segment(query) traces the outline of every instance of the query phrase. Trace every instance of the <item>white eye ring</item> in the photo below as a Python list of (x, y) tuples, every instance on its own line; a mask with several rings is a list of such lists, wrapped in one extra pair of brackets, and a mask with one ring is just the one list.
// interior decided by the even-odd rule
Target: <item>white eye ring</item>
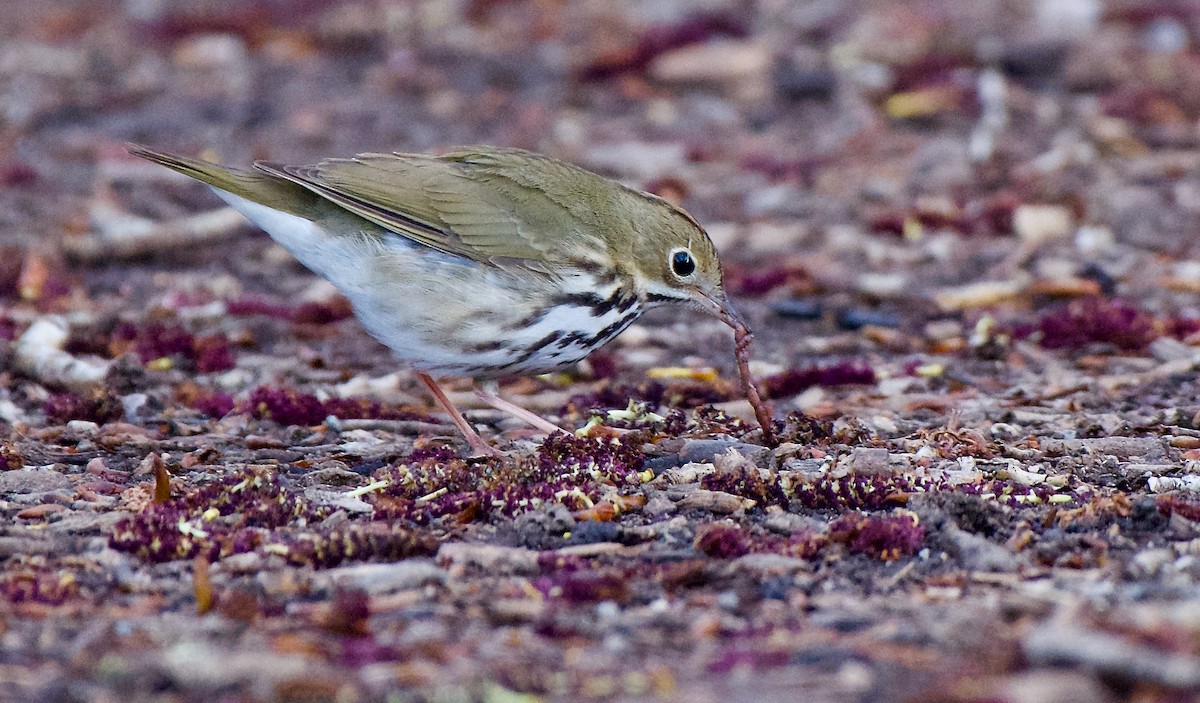
[(693, 255), (687, 248), (677, 248), (672, 250), (669, 256), (669, 265), (672, 272), (678, 279), (687, 279), (695, 273), (696, 269), (696, 263)]

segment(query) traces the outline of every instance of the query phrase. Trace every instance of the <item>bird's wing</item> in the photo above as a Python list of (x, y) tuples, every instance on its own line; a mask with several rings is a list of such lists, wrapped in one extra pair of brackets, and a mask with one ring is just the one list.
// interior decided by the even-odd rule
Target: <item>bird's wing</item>
[(593, 236), (595, 211), (571, 195), (579, 189), (586, 202), (590, 193), (570, 185), (570, 177), (602, 178), (563, 163), (524, 151), (489, 148), (461, 151), (438, 157), (408, 154), (364, 154), (348, 159), (329, 159), (312, 166), (287, 166), (263, 162), (255, 163), (257, 169), (297, 183), (349, 211), (392, 232), (435, 249), (482, 262), (517, 266), (553, 273), (554, 264), (570, 259), (570, 249), (564, 242)]

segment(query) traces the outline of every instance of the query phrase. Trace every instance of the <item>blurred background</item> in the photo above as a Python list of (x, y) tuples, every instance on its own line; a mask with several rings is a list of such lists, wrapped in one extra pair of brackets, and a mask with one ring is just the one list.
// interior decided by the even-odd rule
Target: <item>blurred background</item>
[[(941, 315), (997, 306), (1037, 307), (1045, 300), (1122, 293), (1153, 307), (1190, 315), (1197, 287), (1196, 233), (1200, 211), (1200, 5), (1182, 0), (1007, 0), (894, 2), (862, 0), (651, 0), (385, 0), (358, 2), (195, 0), (7, 1), (0, 22), (0, 243), (41, 246), (60, 237), (76, 262), (107, 265), (127, 255), (155, 254), (153, 247), (122, 250), (93, 246), (125, 212), (160, 222), (214, 203), (189, 185), (144, 193), (126, 182), (154, 177), (124, 154), (122, 142), (135, 141), (241, 164), (260, 157), (299, 162), (372, 150), (434, 151), (472, 142), (542, 150), (679, 201), (700, 218), (730, 261), (730, 286), (737, 295), (776, 301), (832, 294), (835, 309), (858, 305), (884, 312), (884, 324), (923, 306)], [(8, 257), (0, 285), (19, 286), (18, 257)]]
[[(1200, 8), (1198, 0), (270, 0), (1, 0), (0, 5), (0, 430), (0, 470), (0, 506), (0, 699), (27, 700), (272, 700), (434, 700), (667, 700), (828, 701), (1183, 701), (1200, 691), (1196, 484), (1200, 454)], [(127, 140), (240, 165), (261, 158), (303, 163), (366, 151), (438, 151), (469, 142), (535, 148), (681, 202), (704, 224), (723, 253), (728, 288), (756, 334), (753, 373), (788, 426), (778, 452), (747, 444), (731, 418), (749, 409), (734, 376), (729, 329), (690, 310), (657, 310), (571, 373), (507, 381), (504, 393), (570, 427), (644, 407), (671, 416), (643, 508), (499, 518), (477, 508), (552, 485), (460, 464), (444, 471), (426, 394), (352, 318), (346, 302), (197, 184), (125, 153)], [(396, 505), (453, 510), (412, 532), (418, 547), (444, 541), (437, 560), (393, 561), (412, 544), (384, 541), (362, 553), (392, 562), (313, 572), (309, 552), (249, 551), (211, 565), (221, 617), (203, 616), (207, 573), (192, 526), (180, 511), (112, 543), (115, 521), (149, 509), (151, 496), (226, 484), (241, 495), (245, 467), (279, 469), (264, 484), (338, 509), (327, 519), (250, 526), (315, 551), (345, 528), (372, 539)], [(375, 491), (409, 461), (424, 466), (401, 499)], [(488, 409), (470, 415), (518, 440), (528, 434)], [(396, 687), (445, 687), (462, 695), (396, 697)], [(701, 423), (678, 429), (695, 406)], [(474, 395), (453, 385), (460, 408)]]

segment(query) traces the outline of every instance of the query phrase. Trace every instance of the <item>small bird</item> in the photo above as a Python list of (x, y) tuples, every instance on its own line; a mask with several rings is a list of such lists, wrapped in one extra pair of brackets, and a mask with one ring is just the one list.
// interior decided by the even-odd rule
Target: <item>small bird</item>
[[(724, 293), (721, 265), (714, 245), (693, 216), (668, 201), (550, 157), (519, 149), (472, 145), (441, 156), (399, 153), (367, 153), (297, 167), (259, 160), (251, 169), (237, 169), (131, 144), (128, 151), (208, 184), (220, 198), (261, 228), (309, 269), (329, 280), (348, 298), (361, 325), (416, 373), (477, 453), (498, 454), (468, 423), (439, 387), (433, 376), (456, 375), (482, 380), (510, 374), (541, 374), (576, 363), (617, 336), (645, 311), (665, 304), (682, 303), (710, 313), (738, 331), (747, 329)], [(479, 390), (480, 399), (550, 433), (560, 428), (488, 390)]]

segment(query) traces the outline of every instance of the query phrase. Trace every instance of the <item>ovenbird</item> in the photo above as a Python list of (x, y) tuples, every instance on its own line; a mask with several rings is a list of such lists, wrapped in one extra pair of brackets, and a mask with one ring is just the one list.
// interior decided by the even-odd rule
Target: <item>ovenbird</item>
[[(434, 375), (465, 375), (479, 380), (510, 374), (540, 374), (575, 363), (613, 339), (645, 311), (667, 303), (684, 303), (708, 312), (745, 334), (745, 327), (723, 291), (721, 265), (711, 240), (692, 216), (666, 200), (555, 159), (519, 149), (476, 146), (440, 156), (395, 153), (328, 159), (305, 167), (259, 161), (245, 171), (130, 144), (130, 152), (209, 184), (218, 196), (266, 232), (308, 268), (332, 282), (348, 298), (362, 326), (415, 371), (477, 452), (496, 453), (470, 426), (437, 385)], [(479, 397), (548, 431), (559, 428), (488, 391)]]

